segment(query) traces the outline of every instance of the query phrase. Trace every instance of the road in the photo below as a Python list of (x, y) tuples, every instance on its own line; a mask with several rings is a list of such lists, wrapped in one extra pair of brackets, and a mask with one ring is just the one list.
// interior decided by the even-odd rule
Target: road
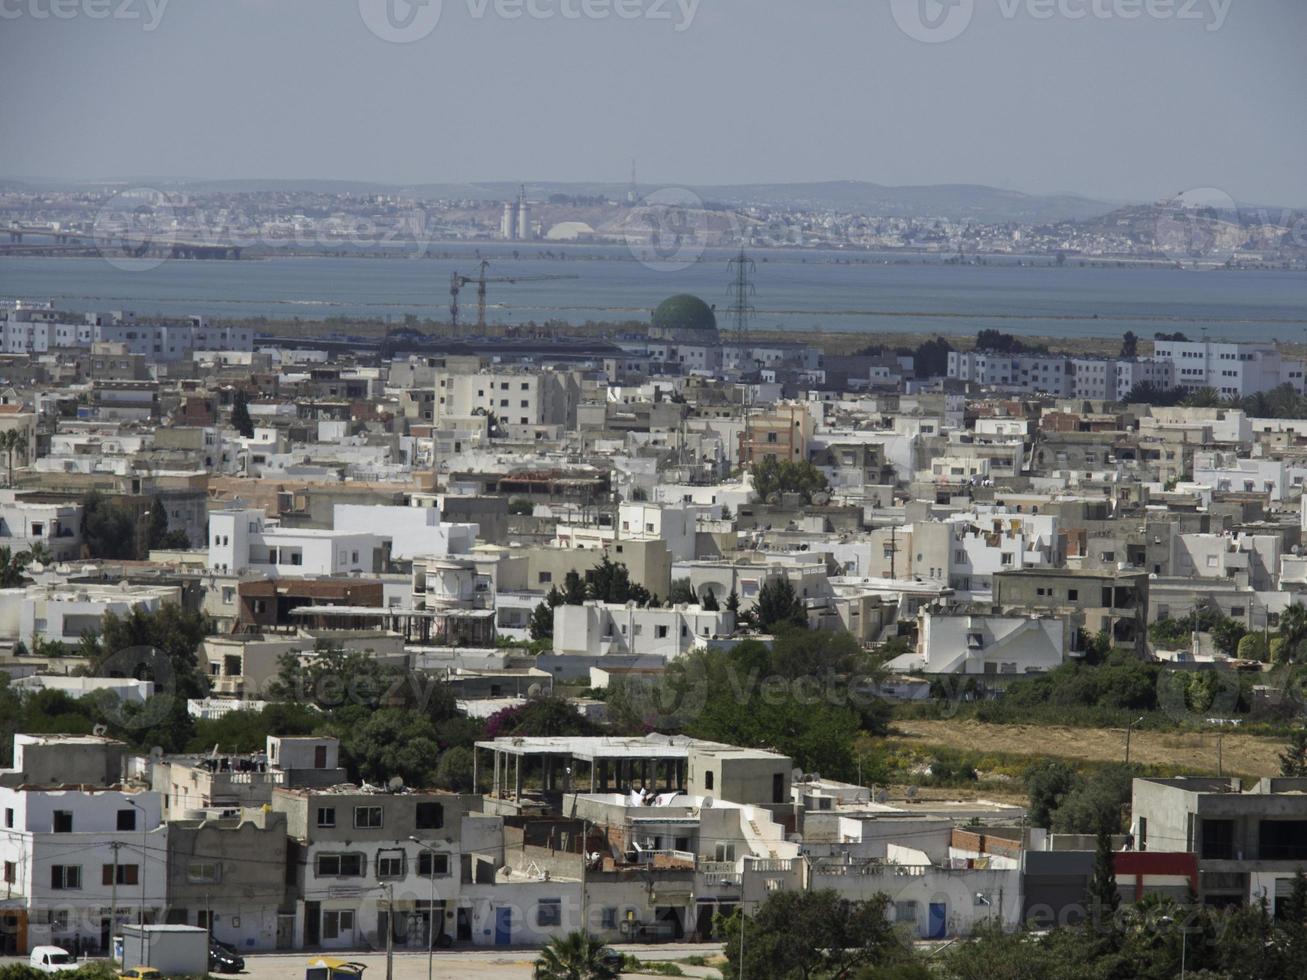
[[(438, 951), (434, 954), (432, 976), (438, 978), (476, 978), (480, 980), (528, 980), (532, 975), (532, 964), (539, 951), (534, 949), (497, 950), (499, 949)], [(311, 953), (298, 953), (253, 954), (246, 957), (246, 970), (232, 980), (290, 980), (301, 976)], [(721, 953), (721, 944), (679, 944), (654, 946), (634, 945), (619, 945), (614, 948), (647, 961), (682, 960), (690, 956), (712, 956)], [(424, 980), (427, 976), (427, 954), (405, 951), (394, 955), (393, 980)], [(356, 954), (344, 952), (330, 955), (367, 965), (366, 980), (386, 980), (386, 958), (384, 954)], [(681, 968), (688, 977), (718, 978), (720, 974), (713, 969), (692, 966), (682, 963)], [(27, 961), (0, 957), (0, 965)], [(642, 974), (623, 974), (634, 979)]]

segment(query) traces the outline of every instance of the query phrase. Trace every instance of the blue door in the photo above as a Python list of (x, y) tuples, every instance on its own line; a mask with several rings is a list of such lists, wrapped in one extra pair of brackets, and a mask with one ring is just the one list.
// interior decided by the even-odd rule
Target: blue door
[(941, 939), (946, 938), (947, 930), (946, 903), (929, 903), (928, 939)]
[(512, 910), (508, 908), (496, 908), (495, 945), (510, 945), (512, 941)]

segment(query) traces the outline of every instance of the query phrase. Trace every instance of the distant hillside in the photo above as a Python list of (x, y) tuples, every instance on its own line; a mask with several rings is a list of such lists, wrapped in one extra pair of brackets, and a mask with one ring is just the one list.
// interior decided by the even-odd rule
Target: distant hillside
[[(979, 185), (886, 186), (862, 181), (689, 186), (690, 190), (708, 203), (731, 206), (748, 204), (814, 210), (829, 209), (884, 217), (933, 218), (991, 223), (1045, 224), (1098, 218), (1113, 210), (1113, 204), (1070, 195), (1034, 195)], [(190, 180), (160, 177), (86, 181), (64, 186), (82, 189), (136, 184), (164, 189), (183, 188), (194, 193), (306, 193), (363, 195), (402, 193), (428, 199), (483, 201), (504, 201), (516, 196), (522, 184), (507, 181), (398, 185), (346, 180)], [(610, 182), (525, 182), (527, 195), (538, 202), (551, 196), (625, 198), (629, 186)], [(642, 196), (673, 185), (648, 183), (639, 188)], [(52, 189), (57, 185), (52, 182), (41, 186)], [(28, 178), (13, 183), (32, 183)]]

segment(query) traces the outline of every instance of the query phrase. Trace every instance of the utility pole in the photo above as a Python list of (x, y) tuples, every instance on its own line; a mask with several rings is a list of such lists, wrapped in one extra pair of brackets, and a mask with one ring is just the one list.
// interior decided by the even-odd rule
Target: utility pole
[(435, 863), (436, 850), (423, 842), (415, 836), (411, 835), (409, 839), (430, 855), (431, 861), (429, 868), (430, 894), (428, 916), (428, 980), (432, 980), (433, 974), (434, 931), (436, 910)]
[(387, 925), (386, 946), (386, 980), (393, 980), (393, 957), (394, 909), (393, 884), (388, 883), (386, 887), (388, 896), (387, 900), (388, 906), (386, 920)]
[(111, 909), (108, 940), (109, 954), (112, 960), (114, 933), (117, 927), (116, 921), (117, 917), (117, 889), (118, 863), (118, 852), (123, 843), (115, 841), (110, 844), (113, 854), (113, 859), (111, 883)]

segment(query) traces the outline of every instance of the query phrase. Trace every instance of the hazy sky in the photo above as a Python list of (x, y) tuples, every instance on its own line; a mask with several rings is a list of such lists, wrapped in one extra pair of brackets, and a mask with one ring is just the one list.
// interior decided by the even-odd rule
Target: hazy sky
[[(892, 184), (974, 182), (1036, 192), (1073, 192), (1111, 199), (1155, 199), (1192, 187), (1216, 187), (1245, 202), (1307, 206), (1307, 7), (1305, 0), (949, 0), (956, 8), (940, 8), (940, 0), (697, 0), (610, 0), (529, 0), (456, 0), (444, 0), (439, 21), (422, 40), (391, 44), (376, 33), (423, 34), (435, 8), (377, 0), (0, 0), (0, 174), (64, 179), (133, 176), (340, 178), (404, 183), (473, 180), (627, 180), (631, 158), (638, 158), (642, 185), (860, 179)], [(52, 3), (71, 18), (48, 17)]]

